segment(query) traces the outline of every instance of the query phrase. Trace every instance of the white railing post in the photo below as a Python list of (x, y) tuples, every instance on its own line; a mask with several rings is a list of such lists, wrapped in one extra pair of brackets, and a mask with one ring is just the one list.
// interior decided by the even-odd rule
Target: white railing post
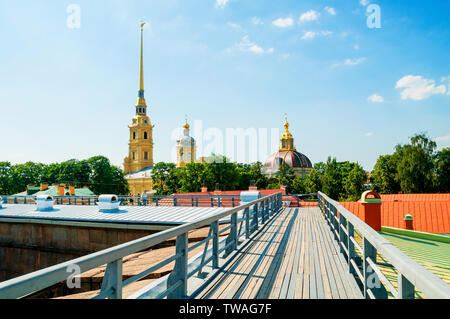
[(398, 273), (398, 298), (401, 299), (414, 299), (415, 297), (415, 288), (413, 284), (404, 276), (400, 273)]
[(174, 291), (168, 294), (167, 299), (180, 299), (184, 298), (187, 294), (187, 281), (188, 259), (188, 233), (184, 233), (176, 237), (176, 254), (181, 254), (181, 256), (176, 259), (174, 268), (170, 274), (167, 280), (167, 289), (169, 289), (175, 285), (178, 285), (178, 287), (174, 289)]

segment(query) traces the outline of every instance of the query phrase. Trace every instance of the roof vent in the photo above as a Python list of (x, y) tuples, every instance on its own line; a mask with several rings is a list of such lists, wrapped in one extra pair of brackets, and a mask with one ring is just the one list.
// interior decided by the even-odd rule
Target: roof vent
[(99, 210), (102, 212), (103, 211), (117, 211), (119, 208), (120, 201), (117, 195), (100, 195), (98, 199), (98, 201), (97, 205), (99, 206)]
[(53, 208), (54, 200), (52, 196), (46, 195), (38, 195), (36, 198), (37, 210), (40, 211), (49, 211), (53, 210)]
[(240, 194), (241, 205), (255, 201), (261, 198), (261, 193), (258, 191), (242, 191)]

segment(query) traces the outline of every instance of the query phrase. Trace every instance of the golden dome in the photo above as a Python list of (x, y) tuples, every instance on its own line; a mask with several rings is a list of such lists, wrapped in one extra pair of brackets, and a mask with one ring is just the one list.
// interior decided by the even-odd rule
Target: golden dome
[(188, 123), (187, 124), (187, 120), (185, 124), (183, 127), (185, 129), (190, 129), (190, 127)]

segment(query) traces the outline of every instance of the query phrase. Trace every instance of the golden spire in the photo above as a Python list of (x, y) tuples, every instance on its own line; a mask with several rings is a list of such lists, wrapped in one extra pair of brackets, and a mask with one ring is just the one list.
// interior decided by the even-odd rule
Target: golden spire
[[(141, 32), (141, 40), (140, 61), (140, 65), (139, 86), (139, 94), (136, 107), (146, 107), (146, 102), (144, 96), (144, 77), (143, 56), (143, 36), (144, 26), (147, 22), (143, 22), (140, 24)], [(141, 113), (143, 112), (139, 112), (137, 113)]]

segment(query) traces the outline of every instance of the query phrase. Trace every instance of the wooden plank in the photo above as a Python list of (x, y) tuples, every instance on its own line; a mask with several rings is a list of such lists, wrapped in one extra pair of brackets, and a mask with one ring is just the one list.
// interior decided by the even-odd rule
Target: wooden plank
[(274, 230), (280, 227), (276, 221), (269, 227), (268, 231), (264, 232), (258, 239), (254, 239), (257, 243), (253, 249), (246, 256), (242, 257), (247, 260), (242, 268), (238, 269), (238, 273), (242, 273), (245, 275), (239, 275), (235, 274), (228, 283), (227, 288), (223, 290), (221, 295), (228, 299), (233, 298), (238, 291), (246, 280), (248, 275), (259, 258), (271, 235), (272, 237)]
[(320, 299), (324, 299), (325, 296), (323, 283), (322, 278), (322, 274), (319, 262), (318, 253), (318, 251), (319, 239), (317, 239), (315, 231), (318, 226), (315, 221), (316, 217), (318, 216), (314, 216), (312, 226), (314, 240), (313, 251), (313, 255), (314, 265), (316, 286), (317, 298)]
[(332, 295), (330, 283), (329, 281), (327, 267), (324, 254), (325, 254), (323, 244), (324, 246), (323, 239), (319, 234), (318, 227), (314, 228), (317, 240), (318, 258), (319, 260), (320, 270), (322, 277), (322, 282), (324, 290), (324, 296), (322, 296), (326, 299), (331, 299)]
[(335, 299), (339, 299), (339, 294), (337, 288), (337, 287), (334, 276), (332, 271), (330, 259), (329, 252), (327, 251), (326, 244), (324, 241), (323, 235), (320, 228), (318, 228), (317, 231), (318, 234), (321, 239), (322, 244), (323, 242), (322, 249), (324, 262), (326, 270), (326, 274), (331, 292), (331, 298)]
[(329, 229), (330, 228), (325, 228), (325, 225), (321, 225), (320, 229), (321, 229), (323, 235), (325, 246), (327, 250), (330, 262), (330, 269), (332, 272), (332, 277), (336, 285), (339, 294), (339, 298), (343, 299), (347, 299), (345, 288), (342, 282), (338, 266), (338, 262), (337, 257), (338, 251), (336, 250), (336, 246), (334, 246), (334, 236)]

